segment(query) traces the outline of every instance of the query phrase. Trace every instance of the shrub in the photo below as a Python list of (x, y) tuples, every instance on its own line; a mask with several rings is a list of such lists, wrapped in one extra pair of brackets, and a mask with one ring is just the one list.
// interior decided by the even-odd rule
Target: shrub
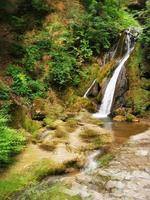
[(22, 134), (13, 129), (7, 127), (6, 123), (7, 121), (4, 117), (0, 116), (0, 163), (1, 163), (0, 167), (5, 167), (5, 165), (9, 164), (12, 160), (12, 156), (13, 156), (20, 152), (23, 148), (25, 143), (25, 139)]
[(12, 76), (13, 80), (12, 88), (14, 93), (21, 96), (27, 96), (31, 98), (39, 97), (43, 97), (45, 94), (47, 88), (45, 84), (42, 82), (38, 80), (32, 80), (30, 76), (25, 73), (25, 72), (21, 67), (14, 65), (9, 65), (7, 71), (7, 75), (8, 75)]
[(26, 47), (25, 51), (25, 55), (22, 62), (23, 62), (24, 65), (26, 70), (29, 72), (33, 72), (34, 70), (35, 65), (37, 61), (41, 59), (41, 55), (39, 49), (36, 45), (31, 45), (33, 46)]
[(149, 17), (146, 21), (145, 28), (141, 37), (141, 42), (143, 47), (144, 45), (145, 57), (149, 62), (150, 60), (150, 21)]
[[(56, 53), (57, 52), (53, 52), (53, 61), (49, 64), (51, 64), (50, 73), (52, 85), (53, 83), (57, 89), (63, 88), (71, 84), (76, 83), (76, 82), (78, 71), (77, 62), (75, 58), (67, 52), (64, 52), (61, 50)], [(74, 81), (75, 76), (76, 78)]]
[(46, 0), (31, 0), (31, 4), (34, 9), (38, 12), (45, 13), (49, 11), (49, 7)]
[(1, 81), (0, 82), (0, 99), (3, 100), (8, 100), (9, 98), (9, 96), (10, 88), (5, 84)]

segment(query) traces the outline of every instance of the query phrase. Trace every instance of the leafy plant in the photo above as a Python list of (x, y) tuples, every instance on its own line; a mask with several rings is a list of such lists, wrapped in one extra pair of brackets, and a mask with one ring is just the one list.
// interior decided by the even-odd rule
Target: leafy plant
[[(75, 83), (76, 79), (77, 80), (76, 74), (77, 76), (78, 72), (77, 62), (75, 58), (67, 52), (64, 52), (61, 50), (57, 52), (53, 52), (53, 56), (52, 57), (53, 59), (51, 63), (50, 64), (51, 68), (50, 69), (51, 82), (59, 89), (67, 86), (68, 84)], [(76, 78), (74, 81), (75, 76)]]
[(12, 156), (13, 156), (20, 152), (23, 148), (25, 143), (25, 139), (22, 134), (13, 129), (9, 128), (8, 127), (6, 123), (7, 121), (7, 119), (1, 116), (0, 117), (0, 168), (1, 168), (8, 164), (12, 161)]
[(5, 84), (1, 81), (0, 82), (0, 99), (3, 100), (8, 100), (9, 98), (9, 96), (10, 88)]

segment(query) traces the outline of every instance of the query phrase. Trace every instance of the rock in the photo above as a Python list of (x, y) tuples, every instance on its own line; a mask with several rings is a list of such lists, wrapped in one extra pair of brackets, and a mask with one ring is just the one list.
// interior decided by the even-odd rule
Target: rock
[(126, 121), (126, 117), (121, 115), (117, 115), (117, 116), (113, 118), (113, 120), (119, 122)]
[(39, 147), (44, 149), (48, 151), (54, 151), (56, 147), (59, 142), (59, 140), (55, 139), (50, 140), (49, 141), (47, 140), (43, 141), (39, 146)]
[(125, 116), (126, 112), (126, 109), (124, 107), (120, 107), (115, 110), (113, 111), (115, 112), (113, 112), (116, 117), (118, 115)]
[(143, 8), (144, 4), (143, 3), (145, 2), (140, 1), (142, 2), (138, 1), (140, 2), (136, 1), (133, 1), (135, 2), (130, 3), (128, 6), (129, 9), (134, 10), (141, 10)]
[(58, 125), (55, 132), (55, 137), (60, 138), (66, 138), (67, 136), (67, 134), (68, 132), (66, 127), (61, 125)]
[(89, 112), (93, 112), (92, 113), (97, 111), (97, 105), (93, 102), (86, 98), (80, 97), (78, 97), (76, 101), (72, 106), (71, 108), (75, 113), (75, 111), (78, 112), (82, 110), (83, 109), (85, 109), (89, 111)]
[(121, 106), (123, 107), (125, 105), (125, 101), (124, 96), (125, 93), (128, 89), (128, 83), (126, 75), (126, 69), (124, 66), (118, 78), (118, 80), (116, 86), (115, 94), (114, 99), (114, 106), (112, 107), (117, 108)]
[(133, 115), (129, 113), (127, 113), (125, 117), (126, 117), (126, 121), (129, 122), (137, 122), (138, 121), (137, 118)]
[(93, 85), (91, 85), (91, 87), (86, 96), (89, 97), (95, 97), (99, 94), (100, 88), (99, 84), (97, 80), (96, 79), (93, 83)]
[(47, 127), (54, 130), (58, 128), (57, 127), (64, 123), (62, 120), (58, 120), (54, 121), (48, 118), (47, 118), (43, 121), (46, 123)]

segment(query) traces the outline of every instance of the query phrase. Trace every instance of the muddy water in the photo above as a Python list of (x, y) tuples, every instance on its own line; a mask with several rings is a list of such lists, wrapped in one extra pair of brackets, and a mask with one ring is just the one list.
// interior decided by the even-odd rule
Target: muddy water
[(134, 123), (126, 122), (115, 122), (113, 121), (109, 118), (101, 120), (104, 122), (104, 128), (113, 132), (114, 136), (114, 140), (116, 144), (121, 144), (127, 141), (130, 136), (138, 134), (143, 132), (147, 130), (149, 126), (148, 123), (138, 122)]

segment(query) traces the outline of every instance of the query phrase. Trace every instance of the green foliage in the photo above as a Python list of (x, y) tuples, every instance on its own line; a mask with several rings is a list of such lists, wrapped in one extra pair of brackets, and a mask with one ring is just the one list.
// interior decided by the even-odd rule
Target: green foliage
[(150, 2), (147, 2), (147, 10), (144, 12), (146, 12), (145, 15), (146, 20), (145, 21), (144, 29), (141, 39), (142, 47), (143, 45), (145, 53), (145, 57), (149, 62), (150, 60)]
[[(71, 19), (66, 27), (59, 23), (53, 23), (52, 25), (48, 25), (43, 29), (37, 33), (35, 38), (33, 38), (31, 44), (24, 47), (17, 46), (16, 49), (20, 49), (24, 54), (21, 64), (23, 68), (20, 73), (12, 70), (13, 82), (13, 90), (17, 95), (28, 96), (32, 93), (36, 96), (42, 96), (46, 89), (44, 82), (45, 79), (48, 85), (50, 83), (57, 89), (63, 89), (70, 85), (74, 86), (78, 86), (80, 82), (82, 71), (81, 67), (84, 63), (91, 62), (93, 56), (98, 55), (103, 51), (108, 50), (117, 40), (120, 31), (131, 25), (137, 25), (133, 19), (121, 6), (121, 1), (111, 0), (106, 0), (102, 2), (95, 0), (89, 0), (87, 1), (83, 0), (86, 10), (80, 14), (76, 12), (72, 14)], [(46, 1), (36, 0), (29, 1), (27, 0), (23, 0), (20, 5), (17, 15), (13, 16), (12, 18), (15, 22), (16, 29), (20, 29), (24, 23), (24, 19), (27, 19), (21, 11), (30, 12), (30, 15), (40, 12), (39, 14), (48, 10), (48, 5)], [(45, 55), (49, 57), (46, 62), (42, 60)], [(49, 65), (49, 75), (47, 72), (46, 66)], [(40, 77), (42, 81), (37, 81)]]
[(0, 100), (8, 100), (9, 99), (9, 95), (10, 89), (6, 84), (1, 81), (0, 82)]
[(27, 47), (25, 51), (25, 55), (23, 59), (23, 63), (25, 67), (25, 69), (29, 72), (33, 72), (35, 64), (37, 63), (37, 61), (41, 59), (41, 56), (39, 48), (35, 45), (33, 45), (28, 47)]
[(22, 134), (14, 130), (15, 129), (8, 128), (6, 123), (7, 121), (4, 117), (0, 116), (0, 168), (5, 167), (5, 165), (9, 164), (12, 160), (12, 156), (16, 155), (18, 153), (22, 150), (25, 143), (25, 139), (22, 135)]
[[(83, 59), (90, 57), (92, 54), (99, 54), (101, 51), (109, 49), (112, 44), (117, 40), (119, 32), (130, 26), (138, 26), (138, 23), (134, 20), (132, 16), (130, 15), (125, 11), (123, 9), (118, 2), (119, 1), (113, 0), (107, 0), (103, 3), (98, 2), (100, 1), (92, 0), (87, 0), (89, 1), (84, 1), (84, 5), (85, 4), (87, 9), (87, 13), (83, 14), (80, 18), (80, 21), (74, 22), (71, 25), (74, 31), (75, 45), (76, 48), (81, 49), (80, 53), (83, 57)], [(82, 51), (82, 49), (86, 49), (86, 51)]]
[(27, 96), (31, 98), (39, 97), (43, 97), (45, 95), (46, 89), (46, 85), (42, 82), (38, 80), (32, 80), (30, 76), (26, 74), (24, 70), (18, 66), (14, 65), (9, 65), (7, 70), (7, 74), (11, 76), (13, 79), (12, 89), (15, 94), (18, 95), (23, 96)]
[(67, 85), (74, 84), (74, 85), (78, 83), (78, 79), (77, 75), (78, 73), (77, 60), (70, 54), (69, 53), (62, 50), (57, 50), (57, 52), (53, 52), (52, 57), (52, 61), (50, 64), (51, 67), (50, 70), (51, 81), (57, 89), (63, 88), (67, 86)]
[[(63, 173), (65, 169), (65, 167), (64, 165), (53, 161), (53, 160), (48, 159), (44, 159), (30, 166), (29, 166), (21, 171), (10, 172), (7, 176), (2, 179), (0, 179), (0, 198), (1, 200), (12, 199), (16, 199), (16, 198), (15, 194), (19, 191), (23, 190), (26, 187), (33, 188), (35, 184), (38, 184), (38, 180), (39, 181), (45, 177), (51, 175), (58, 175)], [(18, 199), (25, 199), (26, 195), (24, 195), (23, 191), (22, 191), (19, 196), (21, 197)], [(34, 195), (31, 194), (31, 199), (34, 199), (32, 198), (33, 196), (36, 200), (36, 194)], [(28, 192), (28, 188), (27, 189), (27, 194)], [(43, 195), (42, 198), (44, 199)], [(29, 199), (28, 196), (27, 199)], [(37, 196), (38, 198), (38, 193)], [(13, 195), (14, 193), (14, 197)]]
[(14, 81), (12, 87), (13, 90), (15, 94), (22, 96), (30, 95), (31, 93), (31, 91), (28, 84), (28, 80), (27, 76), (23, 73), (21, 73), (17, 74), (14, 78)]
[(31, 0), (31, 4), (34, 9), (38, 12), (44, 13), (49, 11), (49, 7), (46, 0)]

